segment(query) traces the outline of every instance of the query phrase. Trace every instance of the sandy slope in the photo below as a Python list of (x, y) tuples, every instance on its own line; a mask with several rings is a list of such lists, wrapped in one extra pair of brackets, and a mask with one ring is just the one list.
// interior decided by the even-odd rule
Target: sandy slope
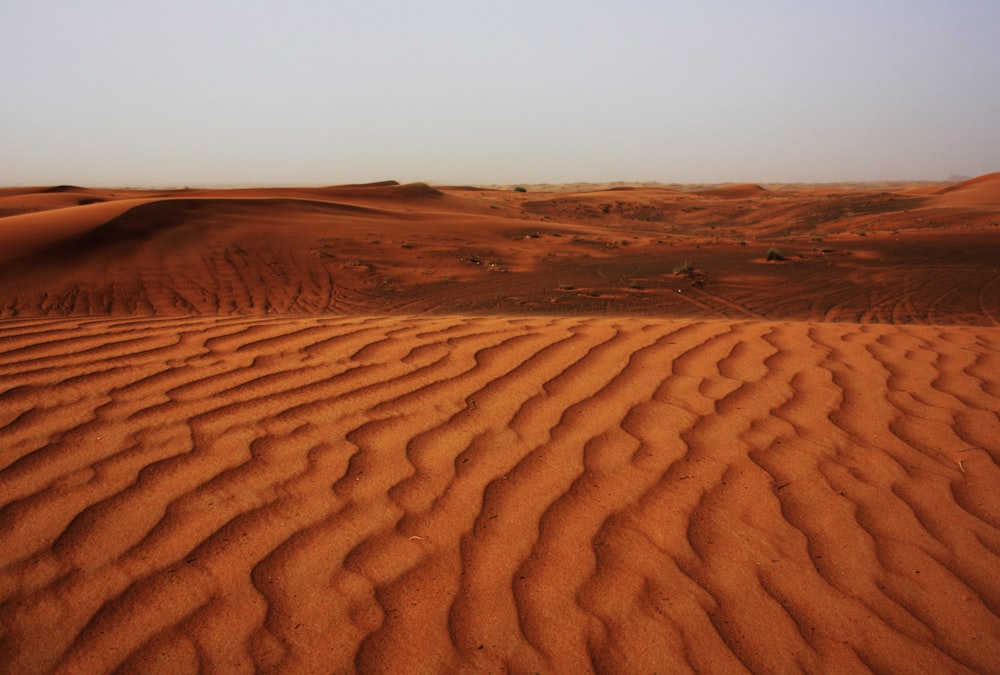
[[(0, 558), (0, 673), (12, 672), (653, 672), (1000, 672), (1000, 288), (995, 175), (941, 189), (775, 193), (750, 184), (684, 191), (647, 188), (543, 195), (391, 184), (303, 189), (129, 193), (71, 188), (0, 190), (0, 250), (9, 251), (0, 276)], [(698, 270), (674, 275), (678, 257), (697, 254)], [(767, 263), (763, 252), (779, 244), (790, 259)], [(721, 222), (747, 245), (718, 237)]]
[[(0, 220), (0, 315), (348, 313), (620, 314), (683, 318), (782, 319), (821, 321), (998, 325), (1000, 313), (1000, 173), (934, 191), (769, 191), (752, 184), (687, 192), (658, 188), (541, 194), (405, 185), (128, 193), (67, 188), (59, 192), (0, 195), (0, 212), (16, 213)], [(23, 212), (40, 197), (84, 200), (84, 205)], [(696, 279), (673, 274), (687, 262), (700, 270)], [(769, 264), (766, 252), (777, 247), (786, 260)]]

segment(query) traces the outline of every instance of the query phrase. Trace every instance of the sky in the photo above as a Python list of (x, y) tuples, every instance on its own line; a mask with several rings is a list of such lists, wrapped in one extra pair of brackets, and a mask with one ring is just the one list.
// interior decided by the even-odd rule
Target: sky
[(902, 179), (938, 180), (1000, 171), (1000, 3), (996, 0), (616, 0), (479, 0), (0, 0), (0, 186), (70, 184), (95, 186), (323, 185), (395, 179), (443, 184), (494, 184), (591, 181), (732, 182), (823, 182)]

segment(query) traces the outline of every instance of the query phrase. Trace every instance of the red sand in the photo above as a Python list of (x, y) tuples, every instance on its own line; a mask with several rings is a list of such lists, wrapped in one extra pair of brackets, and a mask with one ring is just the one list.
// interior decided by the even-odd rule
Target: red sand
[(73, 188), (0, 190), (0, 654), (0, 672), (504, 672), (1000, 672), (1000, 173), (952, 186), (776, 190), (756, 185), (531, 192), (384, 184), (325, 188), (135, 192)]

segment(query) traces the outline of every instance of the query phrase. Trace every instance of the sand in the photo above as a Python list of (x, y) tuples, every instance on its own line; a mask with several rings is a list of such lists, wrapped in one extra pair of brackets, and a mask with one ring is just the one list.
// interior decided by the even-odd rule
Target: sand
[(0, 190), (0, 672), (1000, 672), (1000, 173), (953, 185), (862, 189), (838, 186), (776, 190), (754, 185), (521, 192), (417, 184), (239, 190), (115, 191), (65, 187)]

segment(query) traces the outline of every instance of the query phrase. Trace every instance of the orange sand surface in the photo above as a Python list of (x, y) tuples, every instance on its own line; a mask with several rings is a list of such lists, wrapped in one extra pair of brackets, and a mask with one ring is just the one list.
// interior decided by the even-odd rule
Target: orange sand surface
[(0, 189), (0, 672), (553, 672), (1000, 672), (1000, 173), (953, 185), (608, 187), (517, 191), (388, 183), (323, 188), (139, 191), (65, 187)]

